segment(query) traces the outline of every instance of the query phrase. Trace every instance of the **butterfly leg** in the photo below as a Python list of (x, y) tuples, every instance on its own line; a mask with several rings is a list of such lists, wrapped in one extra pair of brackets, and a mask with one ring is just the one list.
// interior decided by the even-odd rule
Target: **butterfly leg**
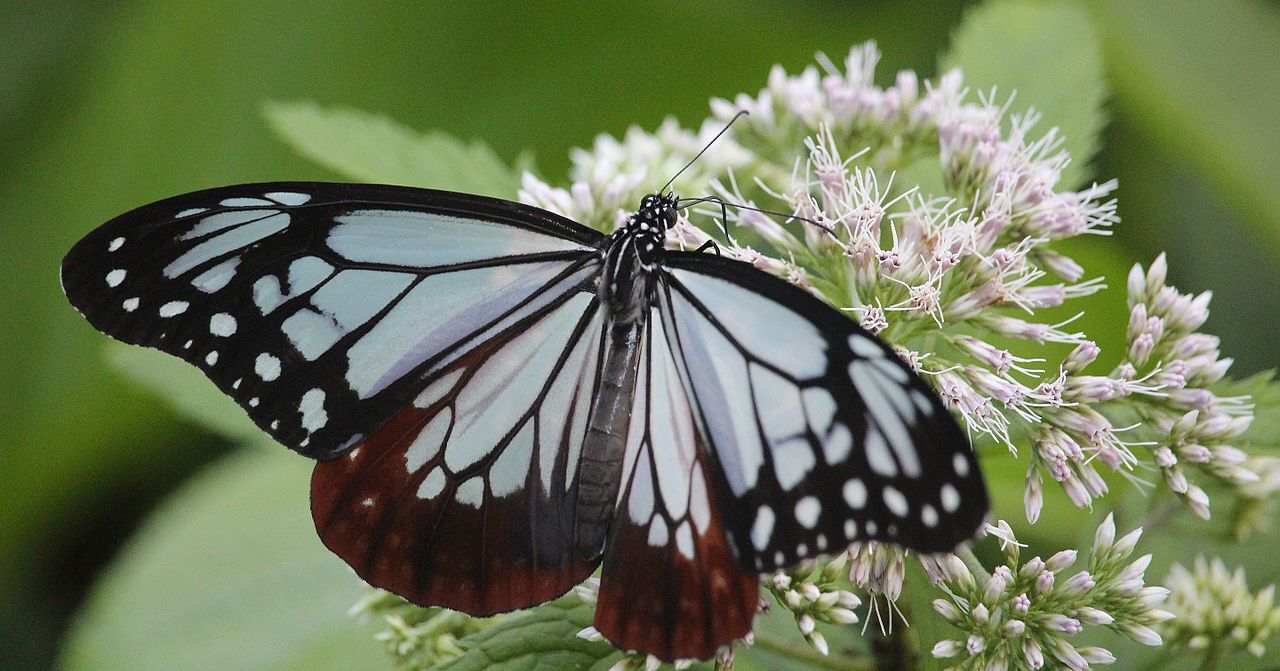
[(709, 239), (696, 249), (693, 251), (698, 252), (702, 252), (709, 249), (713, 250), (718, 257), (722, 254), (716, 241), (712, 239)]

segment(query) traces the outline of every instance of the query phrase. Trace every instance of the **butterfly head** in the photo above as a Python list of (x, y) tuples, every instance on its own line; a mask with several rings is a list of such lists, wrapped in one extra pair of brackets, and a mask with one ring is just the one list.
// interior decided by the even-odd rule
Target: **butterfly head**
[(677, 218), (677, 205), (678, 197), (673, 193), (666, 194), (648, 194), (641, 199), (640, 206), (633, 219), (633, 225), (645, 230), (649, 227), (654, 227), (660, 232), (664, 232), (675, 226)]

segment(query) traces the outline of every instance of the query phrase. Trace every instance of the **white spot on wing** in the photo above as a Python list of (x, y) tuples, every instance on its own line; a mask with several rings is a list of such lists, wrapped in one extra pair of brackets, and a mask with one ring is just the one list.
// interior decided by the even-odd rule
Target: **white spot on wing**
[(237, 256), (228, 259), (220, 263), (192, 278), (191, 283), (194, 287), (204, 293), (213, 293), (225, 287), (233, 278), (241, 257)]
[(284, 205), (293, 206), (301, 205), (309, 201), (311, 197), (309, 194), (293, 192), (269, 192), (263, 195), (268, 198)]
[(816, 459), (808, 442), (802, 438), (794, 438), (774, 447), (775, 471), (779, 483), (785, 491), (789, 491), (799, 484), (816, 463)]
[(821, 512), (821, 505), (818, 499), (813, 496), (805, 496), (798, 501), (795, 507), (795, 516), (797, 521), (804, 527), (810, 529), (815, 527)]
[(801, 392), (809, 420), (815, 433), (820, 436), (825, 435), (831, 425), (837, 409), (837, 405), (831, 394), (825, 389), (821, 387), (808, 387)]
[(896, 382), (903, 385), (907, 384), (910, 378), (903, 366), (899, 365), (888, 359), (876, 360), (874, 364), (879, 371)]
[(326, 395), (324, 391), (318, 388), (313, 388), (303, 394), (298, 409), (302, 416), (301, 427), (312, 433), (322, 428), (327, 424), (328, 416), (323, 406)]
[(751, 532), (751, 537), (754, 547), (759, 551), (763, 551), (768, 545), (773, 529), (775, 518), (772, 508), (766, 505), (762, 505), (758, 510)]
[(117, 237), (110, 242), (108, 246), (108, 251), (113, 252), (118, 251), (123, 245), (125, 241), (125, 237)]
[(704, 475), (700, 464), (695, 464), (691, 478), (691, 487), (689, 504), (691, 517), (699, 534), (705, 532), (710, 520), (710, 502), (708, 498)]
[(424, 479), (418, 489), (416, 494), (418, 498), (426, 500), (433, 499), (443, 491), (446, 481), (445, 475), (441, 467), (437, 466)]
[(922, 416), (929, 417), (933, 415), (935, 410), (933, 405), (929, 397), (918, 389), (911, 389), (909, 393), (911, 399)]
[(201, 208), (191, 208), (183, 210), (179, 212), (175, 215), (175, 218), (180, 219), (186, 217), (191, 216), (205, 212), (209, 208)]
[(137, 297), (132, 297), (122, 302), (122, 308), (127, 312), (132, 312), (136, 310), (139, 305), (140, 299)]
[(218, 205), (225, 207), (255, 207), (270, 206), (274, 204), (263, 199), (244, 197), (222, 199)]
[(430, 420), (419, 432), (406, 452), (406, 471), (410, 473), (415, 472), (436, 455), (443, 443), (452, 418), (452, 413), (450, 409), (446, 408)]
[(932, 505), (926, 504), (922, 507), (921, 514), (921, 522), (927, 527), (932, 528), (936, 526), (939, 520), (937, 511)]
[(278, 378), (281, 372), (281, 363), (279, 359), (274, 356), (267, 353), (261, 353), (255, 360), (255, 365), (254, 369), (256, 374), (265, 381), (272, 381)]
[(829, 435), (823, 443), (824, 456), (828, 464), (833, 465), (843, 462), (851, 451), (852, 445), (852, 436), (849, 430), (844, 424), (840, 423), (833, 426)]
[(455, 494), (455, 500), (459, 503), (478, 509), (479, 509), (484, 499), (484, 480), (479, 476), (475, 476), (460, 485)]
[(955, 512), (959, 508), (960, 499), (959, 494), (955, 488), (949, 483), (943, 485), (940, 491), (941, 502), (944, 510), (949, 513)]
[(106, 282), (109, 287), (114, 288), (120, 285), (124, 280), (127, 274), (124, 269), (115, 269), (106, 274)]
[(534, 422), (529, 420), (493, 464), (489, 472), (489, 482), (492, 496), (501, 497), (517, 492), (527, 480), (531, 464), (534, 444)]
[(902, 492), (891, 486), (885, 486), (882, 492), (882, 497), (885, 504), (893, 514), (899, 517), (904, 517), (907, 513), (909, 509), (908, 502)]
[(652, 515), (655, 506), (652, 470), (648, 460), (642, 460), (636, 466), (636, 470), (632, 481), (631, 492), (627, 505), (629, 517), (637, 524), (644, 524)]
[(207, 365), (211, 366), (215, 365), (218, 359), (218, 352), (215, 350), (207, 353), (205, 360)]
[(859, 478), (852, 478), (843, 485), (842, 491), (844, 498), (851, 508), (856, 509), (861, 509), (865, 506), (867, 495), (867, 490), (864, 483)]
[(847, 540), (853, 540), (857, 535), (857, 526), (855, 520), (846, 520), (843, 529)]
[(314, 361), (326, 352), (340, 339), (344, 332), (331, 316), (306, 308), (301, 308), (282, 322), (281, 330), (288, 338), (296, 350), (308, 361)]
[(897, 476), (897, 468), (882, 435), (876, 428), (868, 427), (866, 437), (864, 441), (864, 449), (865, 455), (872, 470), (878, 474), (888, 477)]
[(415, 407), (422, 408), (427, 408), (436, 403), (448, 393), (452, 390), (464, 370), (460, 368), (436, 381), (429, 386), (414, 399), (413, 403)]
[(170, 301), (161, 306), (158, 311), (159, 316), (163, 318), (168, 318), (176, 316), (183, 313), (188, 309), (189, 305), (186, 301)]
[(879, 345), (867, 336), (856, 333), (849, 336), (848, 343), (854, 354), (860, 357), (867, 358), (879, 358), (884, 356), (884, 351)]
[(957, 452), (953, 457), (953, 468), (959, 477), (966, 477), (969, 473), (970, 468), (968, 460), (964, 454)]
[(677, 548), (682, 555), (689, 559), (694, 559), (695, 555), (695, 550), (690, 522), (687, 520), (677, 528), (675, 536)]
[(664, 519), (660, 516), (655, 516), (650, 525), (647, 543), (653, 547), (664, 547), (668, 544), (669, 538), (669, 532)]
[(237, 321), (233, 316), (227, 313), (216, 313), (210, 319), (209, 329), (211, 334), (222, 337), (228, 337), (234, 334), (237, 329)]

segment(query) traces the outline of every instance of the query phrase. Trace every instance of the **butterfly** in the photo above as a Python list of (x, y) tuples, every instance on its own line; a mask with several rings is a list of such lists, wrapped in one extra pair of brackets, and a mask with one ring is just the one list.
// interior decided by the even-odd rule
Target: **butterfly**
[(119, 216), (87, 235), (65, 256), (61, 276), (65, 294), (94, 327), (119, 340), (160, 349), (196, 365), (275, 440), (317, 462), (311, 484), (311, 509), (320, 539), (367, 581), (418, 603), (487, 616), (549, 601), (601, 570), (595, 626), (613, 644), (666, 659), (708, 658), (721, 646), (748, 633), (758, 606), (758, 576), (859, 541), (885, 541), (923, 552), (948, 551), (974, 534), (989, 507), (985, 487), (967, 437), (937, 396), (886, 344), (810, 293), (742, 262), (708, 251), (675, 251), (664, 246), (682, 203), (673, 193), (654, 193), (610, 236), (542, 209), (488, 197), (397, 186), (305, 182), (232, 185), (168, 198)]

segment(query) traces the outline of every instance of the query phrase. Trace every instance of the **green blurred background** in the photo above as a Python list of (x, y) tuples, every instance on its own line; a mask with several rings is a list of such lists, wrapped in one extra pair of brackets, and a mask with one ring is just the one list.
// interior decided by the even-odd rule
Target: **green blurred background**
[[(588, 145), (598, 132), (620, 133), (633, 123), (652, 130), (668, 114), (695, 126), (707, 113), (707, 98), (758, 90), (773, 62), (797, 72), (820, 50), (840, 60), (852, 44), (875, 38), (882, 49), (881, 82), (906, 67), (931, 77), (968, 5), (954, 2), (769, 3), (680, 1), (618, 6), (590, 2), (488, 3), (99, 0), (0, 4), (0, 380), (0, 426), (6, 427), (0, 477), (0, 667), (41, 668), (50, 665), (69, 619), (126, 537), (165, 495), (230, 446), (180, 419), (103, 363), (104, 341), (64, 302), (56, 281), (60, 256), (78, 237), (115, 214), (165, 196), (210, 186), (248, 181), (334, 177), (295, 155), (272, 135), (260, 112), (266, 100), (311, 100), (381, 112), (414, 127), (485, 140), (507, 161), (531, 151), (544, 175), (563, 176), (570, 146)], [(1082, 3), (1102, 43), (1110, 116), (1092, 172), (1098, 178), (1118, 177), (1122, 223), (1114, 237), (1083, 252), (1086, 267), (1107, 257), (1148, 262), (1161, 248), (1170, 252), (1171, 280), (1185, 290), (1214, 289), (1213, 316), (1206, 330), (1219, 334), (1239, 376), (1276, 366), (1277, 301), (1280, 297), (1280, 37), (1280, 4), (1103, 0)]]

